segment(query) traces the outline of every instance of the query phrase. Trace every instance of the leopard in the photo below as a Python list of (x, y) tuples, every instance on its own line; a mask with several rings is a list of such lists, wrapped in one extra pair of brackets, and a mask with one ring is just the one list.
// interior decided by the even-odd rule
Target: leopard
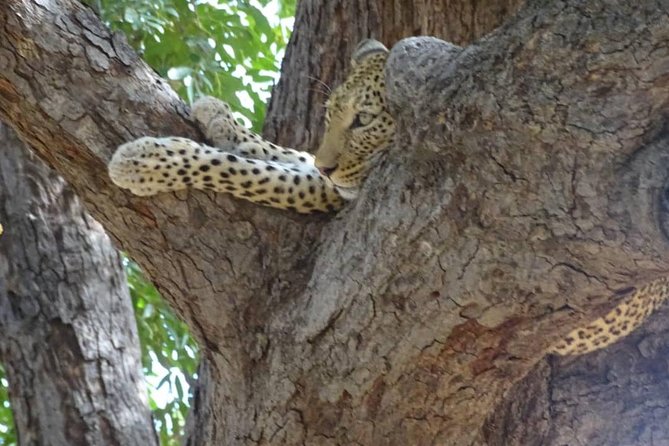
[(181, 137), (143, 137), (119, 146), (107, 167), (112, 183), (139, 196), (146, 196), (189, 188), (228, 193), (235, 197), (265, 206), (302, 213), (333, 212), (341, 209), (347, 201), (354, 199), (376, 155), (391, 145), (395, 134), (395, 124), (388, 110), (385, 97), (384, 68), (389, 51), (381, 42), (367, 38), (357, 46), (351, 57), (351, 68), (346, 79), (328, 98), (325, 115), (326, 127), (322, 143), (314, 156), (308, 152), (282, 147), (267, 141), (237, 122), (228, 104), (213, 97), (204, 97), (194, 102), (191, 113), (194, 121), (211, 145), (203, 144)]
[[(389, 111), (386, 97), (384, 69), (390, 52), (380, 41), (368, 38), (359, 43), (351, 57), (349, 73), (343, 83), (332, 91), (326, 103), (324, 136), (316, 154), (280, 146), (266, 140), (237, 122), (229, 105), (213, 97), (204, 97), (193, 103), (191, 117), (211, 145), (180, 137), (145, 137), (123, 144), (117, 149), (108, 165), (108, 173), (113, 183), (140, 197), (190, 188), (227, 193), (237, 198), (273, 208), (305, 214), (337, 212), (357, 196), (360, 188), (379, 155), (395, 142), (395, 122)], [(651, 313), (669, 297), (669, 278), (661, 278), (637, 289), (607, 314), (575, 329), (547, 349), (546, 353), (564, 356), (575, 356), (599, 350), (625, 337), (643, 323)]]
[(596, 351), (604, 348), (627, 336), (643, 324), (648, 317), (666, 301), (669, 296), (669, 278), (663, 277), (651, 281), (640, 287), (631, 289), (619, 304), (602, 317), (596, 319), (584, 326), (575, 328), (564, 337), (549, 348), (548, 353), (560, 356), (577, 356)]

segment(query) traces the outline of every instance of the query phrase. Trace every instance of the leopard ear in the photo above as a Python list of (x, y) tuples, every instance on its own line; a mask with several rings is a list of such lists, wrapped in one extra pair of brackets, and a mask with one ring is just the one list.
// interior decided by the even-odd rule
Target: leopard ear
[(380, 42), (374, 39), (365, 39), (358, 44), (352, 55), (351, 61), (353, 65), (359, 64), (369, 57), (381, 53), (388, 53), (388, 49)]

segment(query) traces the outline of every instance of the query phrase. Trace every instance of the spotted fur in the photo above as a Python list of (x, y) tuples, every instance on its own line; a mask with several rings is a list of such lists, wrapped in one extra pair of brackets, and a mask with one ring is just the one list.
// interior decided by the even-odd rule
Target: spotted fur
[(392, 144), (395, 133), (394, 121), (387, 108), (385, 93), (384, 68), (387, 58), (387, 49), (377, 41), (368, 40), (361, 43), (353, 56), (352, 61), (354, 68), (342, 86), (334, 91), (327, 102), (326, 115), (326, 127), (322, 142), (316, 154), (316, 166), (327, 172), (342, 194), (348, 197), (357, 196), (357, 190), (367, 175), (372, 158)]
[(660, 278), (636, 290), (622, 302), (602, 318), (597, 319), (586, 326), (577, 328), (570, 332), (566, 337), (551, 348), (549, 353), (560, 355), (579, 355), (594, 351), (605, 347), (628, 335), (642, 324), (669, 296), (669, 278)]

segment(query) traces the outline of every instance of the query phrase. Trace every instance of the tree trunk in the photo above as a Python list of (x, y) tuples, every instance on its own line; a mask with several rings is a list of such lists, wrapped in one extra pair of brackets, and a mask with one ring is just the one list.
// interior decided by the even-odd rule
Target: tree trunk
[(0, 139), (3, 149), (0, 159), (0, 220), (6, 229), (0, 240), (0, 360), (5, 365), (10, 386), (9, 393), (20, 445), (157, 445), (145, 394), (135, 321), (120, 258), (101, 227), (87, 215), (71, 189), (23, 146), (7, 127), (0, 125)]
[[(91, 14), (69, 0), (52, 1), (46, 6), (11, 0), (0, 9), (0, 113), (70, 181), (98, 219), (142, 265), (194, 331), (206, 351), (188, 444), (416, 444), (464, 445), (493, 442), (502, 428), (492, 412), (504, 406), (504, 396), (527, 390), (512, 386), (535, 367), (549, 345), (575, 327), (612, 308), (622, 290), (666, 275), (669, 266), (663, 233), (667, 206), (663, 200), (668, 152), (663, 116), (668, 104), (669, 29), (666, 24), (667, 1), (530, 2), (506, 25), (464, 50), (427, 38), (396, 43), (386, 70), (388, 97), (399, 126), (398, 143), (375, 169), (357, 200), (335, 218), (298, 216), (250, 205), (224, 196), (195, 191), (141, 199), (112, 187), (103, 168), (116, 144), (146, 134), (174, 134), (196, 137), (176, 99), (117, 37), (106, 32)], [(327, 82), (341, 78), (348, 56), (323, 50), (335, 47), (338, 32), (347, 52), (361, 34), (394, 37), (412, 28), (390, 25), (378, 34), (367, 31), (388, 19), (391, 6), (364, 15), (345, 2), (302, 2), (294, 38), (288, 60), (266, 132), (285, 143), (313, 146), (316, 121), (306, 121), (315, 98), (308, 96), (308, 80), (289, 77), (298, 62)], [(412, 31), (435, 31), (440, 21), (437, 3), (417, 7)], [(530, 384), (540, 391), (547, 368), (543, 364)], [(469, 26), (460, 38), (476, 37), (485, 27)], [(314, 31), (303, 34), (299, 25), (310, 16)], [(321, 29), (326, 43), (310, 45), (310, 38), (319, 39)], [(555, 431), (552, 440), (564, 439), (566, 430)]]

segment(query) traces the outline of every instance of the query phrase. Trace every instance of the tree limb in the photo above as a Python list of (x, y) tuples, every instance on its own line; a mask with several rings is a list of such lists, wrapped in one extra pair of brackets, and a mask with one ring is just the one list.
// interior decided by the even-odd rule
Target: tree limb
[[(151, 200), (137, 199), (111, 184), (105, 166), (118, 144), (145, 135), (179, 135), (202, 140), (188, 119), (188, 109), (168, 86), (127, 45), (122, 35), (110, 33), (91, 10), (72, 0), (49, 2), (11, 0), (0, 5), (0, 116), (17, 130), (53, 168), (59, 171), (81, 196), (92, 214), (143, 267), (191, 325), (201, 341), (216, 344), (241, 329), (232, 314), (242, 312), (249, 298), (270, 289), (286, 287), (275, 279), (310, 252), (309, 243), (316, 238), (322, 218), (302, 218), (249, 205), (222, 195), (198, 193), (159, 196)], [(217, 326), (214, 330), (199, 322), (203, 312), (210, 313)], [(157, 249), (168, 255), (156, 256)], [(299, 277), (292, 277), (296, 286), (299, 282)], [(175, 296), (192, 296), (186, 300)]]

